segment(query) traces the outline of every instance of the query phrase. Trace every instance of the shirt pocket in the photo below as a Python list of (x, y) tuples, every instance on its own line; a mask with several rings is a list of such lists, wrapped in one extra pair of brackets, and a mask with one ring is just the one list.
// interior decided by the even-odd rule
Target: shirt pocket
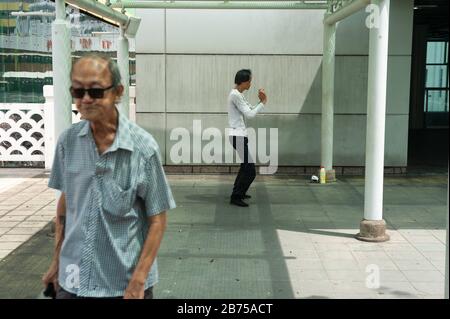
[(134, 188), (130, 188), (124, 191), (116, 182), (111, 180), (104, 184), (103, 191), (103, 200), (102, 205), (104, 210), (108, 213), (116, 217), (127, 217), (131, 215), (135, 197), (135, 192)]

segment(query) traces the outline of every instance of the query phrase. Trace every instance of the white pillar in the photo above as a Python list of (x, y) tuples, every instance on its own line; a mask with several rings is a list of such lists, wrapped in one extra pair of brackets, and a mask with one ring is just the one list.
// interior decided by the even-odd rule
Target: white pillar
[(124, 87), (124, 91), (119, 108), (120, 106), (120, 110), (125, 117), (129, 117), (129, 45), (128, 38), (125, 36), (123, 28), (120, 28), (120, 35), (118, 43), (117, 57), (117, 61), (120, 72), (122, 79), (122, 83)]
[(385, 131), (386, 101), (387, 68), (388, 60), (389, 15), (389, 8), (390, 0), (372, 0), (372, 3), (379, 6), (380, 10), (379, 27), (371, 27), (370, 32), (369, 55), (368, 89), (367, 116), (366, 151), (364, 217), (366, 220), (379, 221), (383, 219), (383, 190)]
[(45, 169), (49, 170), (52, 168), (55, 146), (56, 148), (55, 124), (54, 115), (55, 117), (54, 102), (54, 93), (53, 86), (49, 85), (43, 85), (43, 94), (45, 99), (44, 110), (44, 130), (45, 156)]
[(65, 0), (56, 0), (55, 3), (56, 18), (52, 25), (52, 57), (53, 79), (54, 101), (53, 105), (46, 104), (46, 107), (51, 107), (53, 112), (53, 136), (49, 136), (49, 145), (46, 143), (46, 167), (51, 167), (53, 160), (55, 147), (57, 139), (62, 132), (72, 124), (72, 99), (69, 91), (70, 85), (71, 53), (71, 43), (70, 38), (71, 36), (70, 27), (66, 19), (65, 4)]
[(135, 101), (136, 93), (136, 87), (134, 86), (130, 86), (129, 91), (129, 118), (132, 122), (136, 122), (136, 105)]
[[(334, 105), (334, 82), (335, 60), (335, 46), (336, 24), (330, 25), (324, 22), (323, 47), (322, 76), (322, 105), (321, 128), (321, 164), (325, 169), (327, 171), (331, 171), (333, 167), (333, 127)], [(325, 14), (324, 21), (326, 18), (330, 14)]]

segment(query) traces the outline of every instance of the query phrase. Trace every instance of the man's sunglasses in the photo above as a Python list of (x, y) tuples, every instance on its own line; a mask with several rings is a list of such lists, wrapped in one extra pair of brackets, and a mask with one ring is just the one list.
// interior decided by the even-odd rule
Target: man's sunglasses
[(77, 98), (80, 99), (84, 97), (86, 92), (87, 92), (90, 97), (94, 99), (102, 99), (104, 96), (104, 92), (114, 87), (112, 84), (110, 87), (104, 88), (91, 88), (87, 89), (81, 88), (76, 88), (70, 87), (70, 92), (73, 98)]

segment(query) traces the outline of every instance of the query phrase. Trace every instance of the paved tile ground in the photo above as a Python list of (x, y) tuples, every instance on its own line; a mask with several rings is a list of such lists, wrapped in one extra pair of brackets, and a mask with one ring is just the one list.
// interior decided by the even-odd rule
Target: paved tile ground
[[(357, 241), (353, 236), (359, 231), (359, 222), (363, 216), (364, 177), (340, 177), (337, 183), (324, 185), (310, 184), (307, 178), (267, 177), (258, 176), (250, 191), (249, 209), (228, 205), (228, 197), (233, 181), (233, 175), (169, 176), (178, 207), (169, 213), (169, 224), (159, 254), (160, 282), (155, 289), (156, 298), (414, 298), (443, 298), (444, 290), (447, 193), (447, 174), (422, 174), (421, 175), (385, 178), (384, 213), (391, 239), (384, 243), (369, 243)], [(40, 278), (50, 261), (53, 245), (52, 239), (48, 236), (51, 218), (55, 215), (55, 193), (46, 187), (47, 177), (41, 170), (22, 171), (21, 176), (10, 170), (0, 170), (0, 298), (35, 298), (41, 290)]]
[(50, 222), (55, 215), (55, 192), (47, 187), (47, 177), (42, 170), (24, 169), (2, 169), (0, 172), (0, 259), (5, 257), (30, 238), (41, 229)]

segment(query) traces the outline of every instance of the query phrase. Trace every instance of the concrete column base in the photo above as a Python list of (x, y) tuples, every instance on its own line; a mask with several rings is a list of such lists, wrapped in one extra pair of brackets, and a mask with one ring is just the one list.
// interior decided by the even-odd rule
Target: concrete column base
[[(329, 183), (336, 182), (336, 174), (334, 169), (330, 169), (332, 170), (326, 170), (326, 183)], [(320, 169), (319, 169), (316, 174), (319, 178), (320, 176)]]
[(363, 219), (360, 223), (360, 232), (354, 237), (357, 239), (362, 241), (371, 242), (384, 242), (389, 240), (390, 238), (388, 234), (386, 234), (386, 224), (385, 220), (367, 220)]
[(332, 182), (336, 182), (336, 176), (335, 169), (330, 169), (332, 170), (327, 170), (326, 173), (326, 181), (327, 183)]

